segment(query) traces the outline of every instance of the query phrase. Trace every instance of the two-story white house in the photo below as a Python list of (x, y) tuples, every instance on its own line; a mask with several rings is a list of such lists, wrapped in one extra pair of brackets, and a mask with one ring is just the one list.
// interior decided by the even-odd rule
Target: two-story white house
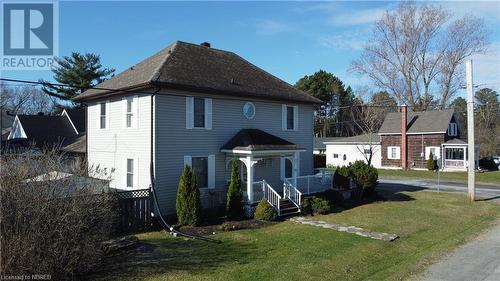
[[(283, 188), (283, 179), (313, 174), (313, 109), (320, 101), (259, 68), (232, 52), (211, 48), (209, 43), (198, 45), (177, 41), (161, 51), (80, 95), (75, 100), (87, 105), (87, 152), (89, 164), (106, 169), (112, 176), (111, 187), (127, 190), (149, 188), (153, 179), (160, 206), (164, 214), (175, 214), (175, 203), (179, 177), (184, 165), (192, 166), (198, 179), (202, 204), (206, 208), (212, 208), (224, 203), (230, 173), (229, 160), (236, 158), (241, 160), (241, 174), (247, 201), (254, 202), (275, 191), (283, 201), (287, 195)], [(279, 209), (279, 203), (272, 205)]]

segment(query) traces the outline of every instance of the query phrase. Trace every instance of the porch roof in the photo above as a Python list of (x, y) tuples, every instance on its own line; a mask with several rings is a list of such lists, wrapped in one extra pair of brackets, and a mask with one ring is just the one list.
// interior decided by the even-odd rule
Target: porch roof
[(464, 141), (460, 139), (456, 138), (449, 140), (443, 143), (443, 145), (467, 145), (467, 142)]
[(221, 147), (221, 151), (224, 152), (248, 154), (254, 154), (254, 152), (268, 153), (275, 152), (288, 152), (301, 151), (303, 150), (298, 145), (263, 131), (258, 129), (242, 129), (227, 142), (226, 144)]

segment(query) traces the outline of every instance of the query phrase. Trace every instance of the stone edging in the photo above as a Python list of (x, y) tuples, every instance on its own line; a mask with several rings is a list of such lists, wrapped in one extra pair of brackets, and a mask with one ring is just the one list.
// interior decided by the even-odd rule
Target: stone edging
[(319, 221), (308, 219), (304, 217), (293, 217), (288, 220), (294, 222), (309, 225), (331, 229), (336, 230), (341, 232), (345, 232), (354, 234), (365, 237), (386, 241), (393, 241), (399, 238), (399, 236), (395, 234), (384, 233), (368, 231), (358, 227), (338, 224), (334, 223), (328, 223), (324, 221)]

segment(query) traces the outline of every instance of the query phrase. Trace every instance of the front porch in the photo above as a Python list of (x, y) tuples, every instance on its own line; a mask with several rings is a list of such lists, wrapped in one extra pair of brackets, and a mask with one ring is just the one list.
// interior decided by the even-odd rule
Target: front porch
[(467, 156), (467, 152), (468, 146), (466, 142), (459, 139), (452, 139), (442, 144), (442, 149), (441, 166), (443, 170), (448, 171), (466, 171), (468, 166)]
[(324, 191), (326, 186), (331, 187), (331, 177), (324, 175), (317, 176), (313, 175), (301, 176), (301, 153), (306, 151), (295, 144), (257, 129), (243, 129), (221, 148), (221, 152), (226, 153), (226, 162), (228, 166), (233, 159), (241, 161), (240, 174), (244, 190), (244, 199), (248, 205), (254, 205), (264, 198), (276, 209), (279, 215), (283, 215), (300, 210), (303, 195)]

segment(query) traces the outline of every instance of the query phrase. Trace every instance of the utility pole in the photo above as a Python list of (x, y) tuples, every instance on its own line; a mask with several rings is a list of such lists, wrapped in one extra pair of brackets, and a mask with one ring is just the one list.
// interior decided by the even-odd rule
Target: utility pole
[(473, 72), (472, 60), (467, 60), (466, 63), (467, 97), (467, 121), (468, 143), (468, 189), (467, 200), (472, 203), (475, 199), (475, 153), (474, 130), (474, 104), (473, 81)]

